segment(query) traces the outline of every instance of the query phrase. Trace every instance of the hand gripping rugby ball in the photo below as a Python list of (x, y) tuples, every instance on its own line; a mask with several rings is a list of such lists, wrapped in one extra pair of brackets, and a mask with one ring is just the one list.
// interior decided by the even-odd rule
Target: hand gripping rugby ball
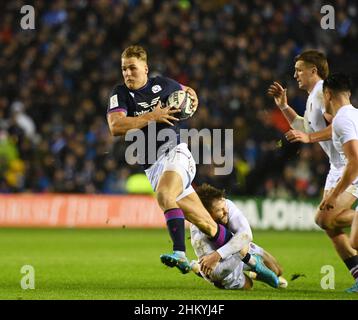
[(193, 115), (195, 111), (194, 111), (192, 103), (192, 100), (187, 92), (183, 90), (179, 90), (170, 94), (167, 101), (166, 105), (178, 110), (178, 111), (179, 112), (172, 115), (182, 120), (183, 120), (187, 119)]

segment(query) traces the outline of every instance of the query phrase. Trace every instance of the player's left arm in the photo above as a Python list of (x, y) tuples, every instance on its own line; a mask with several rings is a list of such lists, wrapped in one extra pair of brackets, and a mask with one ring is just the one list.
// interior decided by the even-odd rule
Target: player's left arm
[(182, 85), (183, 90), (187, 92), (192, 100), (193, 101), (192, 106), (193, 104), (193, 112), (195, 112), (198, 106), (199, 101), (198, 98), (197, 94), (196, 94), (195, 90), (190, 87)]
[(298, 130), (291, 130), (285, 133), (285, 136), (289, 142), (294, 143), (294, 142), (311, 143), (330, 140), (332, 139), (332, 126), (331, 124), (324, 129), (320, 131), (309, 133)]
[(247, 219), (241, 210), (231, 201), (227, 200), (228, 209), (230, 218), (228, 223), (229, 229), (234, 235), (227, 243), (220, 248), (217, 249), (217, 251), (220, 255), (222, 259), (224, 259), (235, 253), (247, 248), (249, 244), (253, 239), (252, 231)]
[[(296, 142), (309, 143), (313, 143), (330, 140), (332, 139), (332, 124), (333, 116), (327, 113), (325, 109), (324, 104), (323, 93), (321, 93), (316, 96), (315, 104), (319, 107), (323, 117), (329, 125), (321, 131), (313, 132), (308, 132), (303, 124), (303, 130), (292, 130), (288, 131), (285, 135), (288, 141), (292, 143)], [(303, 120), (304, 123), (304, 118), (298, 117)]]
[(241, 255), (241, 250), (248, 250), (249, 244), (253, 239), (251, 228), (247, 219), (242, 212), (238, 209), (234, 203), (228, 201), (229, 210), (231, 218), (230, 219), (230, 226), (229, 230), (234, 233), (233, 237), (223, 246), (219, 248), (215, 251), (201, 258), (199, 262), (201, 269), (205, 275), (210, 276), (211, 273), (215, 268), (217, 264), (220, 260), (225, 259), (233, 254), (238, 253)]
[(346, 157), (347, 161), (344, 172), (340, 180), (336, 186), (328, 196), (322, 203), (320, 207), (322, 211), (324, 209), (328, 210), (335, 207), (338, 196), (344, 192), (353, 182), (358, 176), (358, 139), (353, 139), (355, 140), (350, 140), (343, 144), (343, 150)]

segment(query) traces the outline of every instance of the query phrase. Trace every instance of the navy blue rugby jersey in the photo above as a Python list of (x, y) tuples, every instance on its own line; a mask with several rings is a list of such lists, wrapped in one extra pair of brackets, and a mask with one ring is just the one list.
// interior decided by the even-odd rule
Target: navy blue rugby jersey
[[(163, 107), (164, 106), (170, 94), (175, 91), (183, 89), (182, 88), (181, 84), (169, 78), (158, 76), (153, 78), (149, 78), (145, 86), (137, 90), (129, 90), (125, 84), (115, 86), (112, 91), (110, 97), (106, 114), (120, 111), (125, 113), (129, 117), (135, 117), (153, 111), (159, 100), (160, 100)], [(145, 140), (145, 154), (137, 154), (145, 170), (153, 163), (153, 151), (158, 158), (157, 152), (161, 146), (162, 146), (169, 141), (158, 141), (155, 134), (154, 140), (155, 139), (154, 143), (148, 144), (148, 126), (146, 126), (141, 129), (144, 134)], [(171, 126), (165, 123), (156, 123), (156, 134), (162, 129), (166, 128), (174, 131), (178, 140), (167, 145), (166, 145), (164, 149), (168, 150), (179, 143), (179, 130), (177, 121), (171, 121), (175, 126)], [(148, 148), (150, 148), (152, 154), (150, 159)], [(154, 145), (157, 150), (152, 150)]]

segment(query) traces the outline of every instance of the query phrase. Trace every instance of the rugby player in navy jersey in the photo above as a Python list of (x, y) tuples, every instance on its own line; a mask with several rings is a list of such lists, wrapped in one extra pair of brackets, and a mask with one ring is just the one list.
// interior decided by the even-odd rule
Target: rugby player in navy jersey
[[(161, 260), (165, 265), (178, 268), (182, 273), (190, 272), (190, 265), (185, 253), (185, 218), (196, 226), (209, 237), (216, 247), (220, 247), (229, 241), (232, 235), (225, 226), (216, 223), (212, 218), (201, 202), (191, 185), (196, 173), (196, 165), (192, 155), (188, 148), (187, 144), (177, 141), (168, 148), (162, 148), (168, 152), (158, 153), (155, 163), (149, 163), (148, 154), (138, 156), (143, 160), (144, 170), (156, 194), (157, 201), (164, 213), (170, 235), (173, 242), (173, 253), (160, 255)], [(141, 129), (144, 134), (147, 154), (154, 147), (159, 151), (165, 142), (157, 140), (152, 145), (148, 138), (148, 126), (155, 121), (157, 131), (164, 129), (175, 130), (178, 138), (177, 118), (174, 116), (177, 111), (164, 106), (169, 95), (173, 92), (179, 90), (187, 90), (193, 101), (193, 108), (196, 109), (198, 105), (198, 99), (194, 90), (171, 79), (159, 76), (152, 78), (148, 78), (147, 53), (141, 46), (129, 46), (122, 54), (122, 73), (124, 80), (124, 84), (115, 86), (111, 94), (107, 111), (108, 124), (112, 135), (117, 136), (125, 135), (130, 129)]]

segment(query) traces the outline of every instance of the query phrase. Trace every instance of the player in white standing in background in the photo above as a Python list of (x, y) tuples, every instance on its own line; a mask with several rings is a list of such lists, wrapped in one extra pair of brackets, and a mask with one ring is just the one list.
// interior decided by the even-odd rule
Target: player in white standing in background
[[(196, 189), (197, 194), (212, 217), (216, 222), (225, 225), (234, 235), (229, 242), (217, 249), (195, 225), (191, 225), (190, 229), (191, 235), (191, 243), (200, 263), (192, 260), (192, 268), (195, 273), (200, 273), (207, 281), (212, 282), (216, 287), (227, 289), (250, 289), (252, 286), (252, 281), (243, 271), (251, 271), (251, 277), (261, 280), (275, 288), (279, 286), (287, 286), (287, 282), (283, 277), (278, 278), (282, 273), (282, 269), (274, 257), (252, 242), (253, 237), (249, 223), (243, 213), (237, 208), (233, 202), (225, 198), (225, 192), (206, 184), (204, 184)], [(255, 261), (261, 260), (268, 267), (274, 281), (270, 279), (262, 279), (256, 269)]]
[[(333, 211), (341, 201), (343, 195), (346, 190), (352, 194), (357, 200), (358, 196), (358, 110), (350, 103), (351, 86), (349, 77), (340, 73), (329, 75), (323, 84), (323, 91), (326, 110), (333, 116), (332, 129), (332, 135), (333, 145), (339, 153), (346, 164), (344, 168), (344, 172), (341, 178), (335, 187), (322, 202), (320, 206), (322, 210)], [(358, 213), (356, 213), (352, 224), (351, 231), (350, 240), (352, 247), (358, 250)], [(356, 282), (347, 292), (358, 293), (358, 278), (356, 278)], [(358, 267), (355, 267), (354, 272), (358, 275)]]
[[(330, 170), (327, 176), (323, 197), (324, 200), (329, 193), (336, 185), (342, 175), (345, 164), (336, 149), (334, 148), (332, 140), (332, 116), (326, 112), (322, 92), (323, 80), (327, 78), (329, 71), (327, 59), (324, 54), (316, 50), (307, 50), (296, 57), (295, 62), (295, 70), (294, 77), (297, 81), (300, 89), (305, 90), (309, 94), (306, 105), (304, 117), (300, 117), (288, 104), (286, 90), (280, 84), (276, 82), (269, 87), (268, 94), (274, 97), (275, 102), (293, 129), (286, 133), (286, 138), (291, 142), (296, 142), (311, 143), (318, 142), (329, 158), (330, 164)], [(343, 228), (351, 226), (355, 213), (351, 208), (356, 199), (354, 195), (348, 191), (344, 191), (337, 206), (330, 211), (318, 208), (315, 219), (316, 223), (323, 229), (331, 240), (337, 252), (349, 270), (354, 279), (357, 280), (358, 257), (357, 252), (351, 245), (348, 237), (344, 232)]]

